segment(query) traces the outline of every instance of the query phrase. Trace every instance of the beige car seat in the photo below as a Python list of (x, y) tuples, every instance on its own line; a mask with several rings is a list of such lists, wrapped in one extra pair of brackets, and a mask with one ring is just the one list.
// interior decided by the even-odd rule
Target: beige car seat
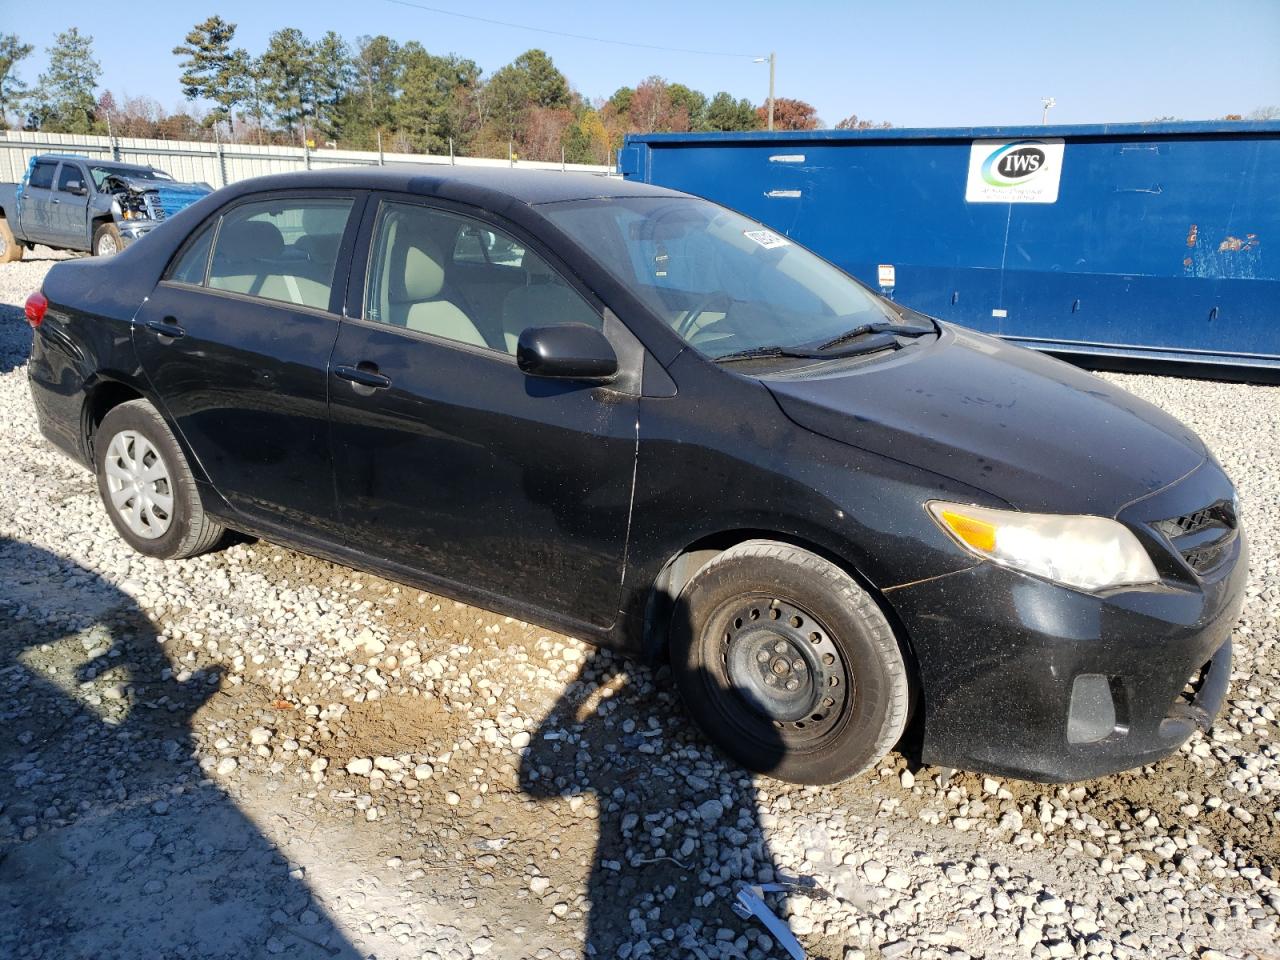
[(459, 307), (444, 296), (445, 274), (442, 246), (429, 229), (429, 217), (414, 211), (396, 215), (387, 225), (386, 252), (382, 260), (380, 320), (413, 330), (478, 346), (488, 345), (475, 324)]
[(531, 253), (525, 253), (524, 266), (527, 276), (526, 285), (513, 289), (505, 298), (502, 311), (502, 321), (504, 342), (508, 353), (515, 354), (520, 334), (529, 327), (574, 323), (582, 323), (601, 329), (602, 318), (540, 258)]

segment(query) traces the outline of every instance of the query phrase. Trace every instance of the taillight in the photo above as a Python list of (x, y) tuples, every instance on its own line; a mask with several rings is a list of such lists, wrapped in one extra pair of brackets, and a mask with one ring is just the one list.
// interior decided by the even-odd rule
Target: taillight
[(25, 315), (31, 327), (36, 328), (41, 324), (48, 307), (48, 301), (41, 291), (35, 291), (27, 299), (25, 305)]

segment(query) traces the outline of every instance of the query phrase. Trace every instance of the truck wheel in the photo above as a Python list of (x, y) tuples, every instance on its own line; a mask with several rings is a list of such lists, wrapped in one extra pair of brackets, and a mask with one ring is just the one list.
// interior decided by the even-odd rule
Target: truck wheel
[(154, 408), (145, 400), (134, 400), (112, 408), (103, 419), (94, 438), (94, 455), (99, 491), (110, 518), (120, 535), (139, 553), (163, 559), (182, 559), (211, 550), (224, 535), (224, 528), (205, 514), (191, 471), (169, 427)]
[(747, 769), (799, 784), (831, 784), (852, 776), (874, 765), (899, 740), (908, 718), (909, 688), (907, 668), (890, 625), (873, 599), (837, 566), (807, 551), (772, 541), (750, 541), (727, 550), (709, 562), (681, 592), (671, 624), (671, 662), (686, 707), (707, 736), (727, 755)]
[(15, 238), (5, 218), (0, 218), (0, 263), (21, 261), (24, 254), (24, 247)]
[(104, 222), (98, 226), (94, 233), (92, 243), (92, 253), (96, 256), (109, 256), (118, 253), (124, 246), (121, 234), (116, 226), (109, 222)]

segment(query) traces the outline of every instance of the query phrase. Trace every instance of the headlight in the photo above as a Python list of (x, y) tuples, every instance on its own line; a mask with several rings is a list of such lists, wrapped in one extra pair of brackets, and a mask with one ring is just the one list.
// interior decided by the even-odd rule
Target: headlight
[(1157, 582), (1160, 578), (1147, 551), (1128, 528), (1112, 519), (1097, 516), (1040, 514), (1000, 510), (931, 500), (927, 505), (934, 518), (963, 548), (976, 556), (1075, 588), (1092, 591), (1113, 587)]

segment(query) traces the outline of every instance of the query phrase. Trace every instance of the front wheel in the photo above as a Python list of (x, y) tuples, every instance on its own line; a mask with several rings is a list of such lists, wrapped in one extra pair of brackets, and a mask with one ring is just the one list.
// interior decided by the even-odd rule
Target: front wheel
[(122, 236), (115, 224), (108, 222), (104, 222), (95, 230), (92, 242), (92, 251), (95, 256), (110, 256), (119, 252), (124, 246)]
[(0, 263), (13, 262), (19, 261), (23, 258), (24, 248), (16, 239), (6, 218), (0, 217)]
[(723, 552), (700, 570), (681, 593), (671, 624), (672, 662), (685, 705), (700, 727), (723, 752), (748, 769), (799, 784), (830, 784), (850, 777), (874, 765), (899, 740), (908, 718), (909, 688), (907, 668), (890, 625), (874, 601), (850, 576), (828, 561), (805, 550), (770, 541), (749, 541)]
[(94, 438), (95, 465), (100, 494), (111, 521), (122, 537), (139, 553), (164, 559), (177, 559), (195, 556), (212, 548), (222, 538), (225, 529), (205, 514), (191, 471), (169, 427), (155, 409), (145, 400), (134, 400), (112, 408), (103, 419)]

